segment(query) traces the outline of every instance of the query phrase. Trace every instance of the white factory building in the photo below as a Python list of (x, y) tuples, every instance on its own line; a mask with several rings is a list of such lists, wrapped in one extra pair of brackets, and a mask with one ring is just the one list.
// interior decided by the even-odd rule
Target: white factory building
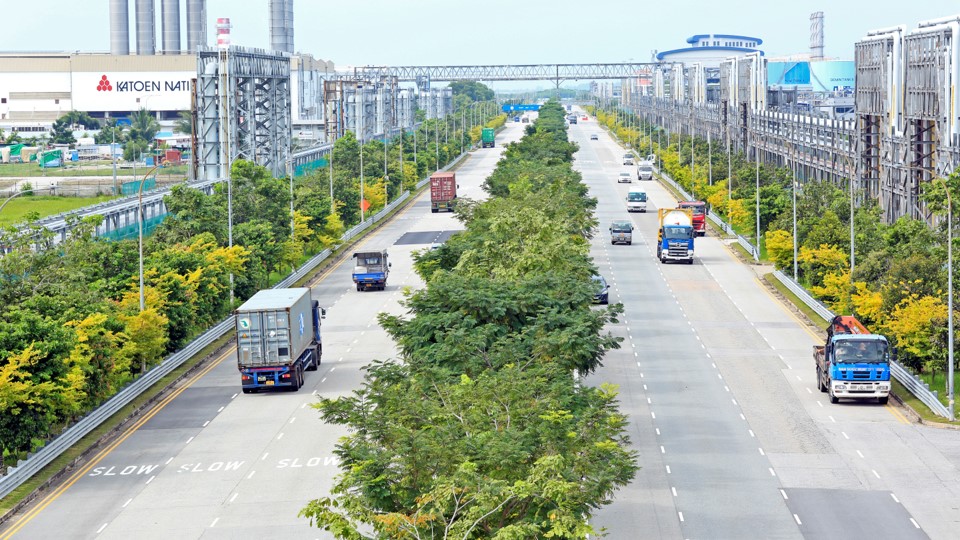
[(729, 34), (698, 34), (687, 39), (688, 47), (659, 52), (655, 55), (657, 62), (676, 62), (687, 64), (700, 63), (706, 68), (718, 68), (723, 61), (730, 57), (743, 55), (758, 52), (763, 53), (759, 48), (762, 43), (761, 38)]

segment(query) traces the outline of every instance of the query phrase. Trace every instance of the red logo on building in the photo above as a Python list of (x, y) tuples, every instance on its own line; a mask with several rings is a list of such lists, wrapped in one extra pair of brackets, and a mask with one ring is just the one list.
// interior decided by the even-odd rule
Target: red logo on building
[(97, 87), (97, 91), (112, 91), (113, 87), (110, 83), (106, 75), (103, 75)]

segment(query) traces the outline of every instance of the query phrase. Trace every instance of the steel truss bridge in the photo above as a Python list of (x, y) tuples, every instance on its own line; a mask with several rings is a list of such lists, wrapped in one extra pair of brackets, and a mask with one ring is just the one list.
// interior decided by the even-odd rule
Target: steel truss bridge
[(641, 73), (651, 73), (655, 68), (665, 65), (661, 63), (597, 63), (593, 64), (551, 64), (455, 66), (369, 66), (355, 68), (350, 78), (359, 78), (373, 80), (383, 77), (391, 77), (403, 82), (477, 80), (487, 82), (508, 81), (551, 80), (557, 82), (567, 80), (622, 79), (634, 77)]

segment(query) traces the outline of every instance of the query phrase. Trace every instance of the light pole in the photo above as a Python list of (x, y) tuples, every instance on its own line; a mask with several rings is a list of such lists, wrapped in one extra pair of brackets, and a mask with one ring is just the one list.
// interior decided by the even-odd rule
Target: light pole
[(142, 192), (144, 183), (151, 173), (157, 169), (159, 165), (156, 165), (147, 172), (139, 183), (138, 194), (138, 211), (139, 215), (138, 219), (139, 239), (139, 309), (141, 313), (145, 310), (144, 290), (143, 250), (143, 227), (144, 215), (142, 201)]
[(796, 282), (798, 278), (798, 250), (797, 227), (797, 180), (796, 176), (797, 164), (796, 146), (792, 145), (793, 162), (792, 173), (792, 184), (793, 214), (792, 218), (793, 222), (793, 278)]
[(329, 168), (329, 194), (331, 202), (331, 216), (336, 210), (334, 199), (334, 180), (333, 165), (334, 148), (332, 145), (330, 149), (328, 168)]
[(760, 174), (760, 150), (758, 144), (755, 149), (756, 155), (756, 205), (755, 209), (756, 219), (756, 250), (755, 259), (759, 261), (760, 251)]
[(937, 177), (944, 187), (947, 198), (948, 265), (948, 360), (947, 364), (948, 370), (947, 382), (949, 419), (954, 422), (955, 416), (954, 375), (954, 324), (953, 301), (953, 275), (952, 252), (952, 231), (953, 227), (952, 218), (952, 199), (950, 189), (945, 180), (941, 177)]
[(357, 95), (359, 116), (358, 116), (359, 148), (360, 180), (360, 203), (361, 223), (365, 221), (364, 208), (364, 181), (363, 158), (363, 118), (364, 114), (363, 93), (363, 85), (359, 84), (357, 87), (358, 92)]

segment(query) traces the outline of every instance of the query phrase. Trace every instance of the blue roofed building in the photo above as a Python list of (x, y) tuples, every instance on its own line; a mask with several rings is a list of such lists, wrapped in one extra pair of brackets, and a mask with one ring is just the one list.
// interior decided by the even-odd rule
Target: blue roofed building
[(708, 68), (714, 68), (719, 67), (721, 62), (727, 58), (734, 56), (740, 56), (756, 52), (764, 53), (758, 48), (763, 44), (761, 38), (730, 34), (697, 34), (687, 39), (688, 47), (664, 51), (656, 53), (656, 60), (660, 62), (678, 62), (686, 64), (699, 63)]

